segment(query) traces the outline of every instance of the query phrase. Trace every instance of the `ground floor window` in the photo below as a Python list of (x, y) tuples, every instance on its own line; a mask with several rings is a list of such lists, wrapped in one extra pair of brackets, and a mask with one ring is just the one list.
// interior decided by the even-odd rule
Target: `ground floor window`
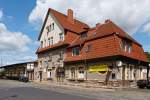
[(112, 79), (116, 79), (116, 74), (114, 73), (112, 73), (111, 77)]

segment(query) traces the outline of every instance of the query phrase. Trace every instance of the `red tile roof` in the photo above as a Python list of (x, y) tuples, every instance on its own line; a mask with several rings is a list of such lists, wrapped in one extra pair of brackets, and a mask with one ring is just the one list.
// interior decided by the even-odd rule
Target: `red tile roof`
[(36, 55), (37, 54), (50, 50), (55, 49), (62, 46), (68, 45), (70, 44), (64, 41), (61, 42), (59, 42), (53, 45), (48, 46), (43, 48), (38, 48), (38, 50), (36, 51)]
[(41, 35), (47, 20), (49, 12), (50, 13), (56, 18), (56, 19), (63, 28), (68, 30), (71, 31), (75, 32), (76, 33), (81, 33), (85, 31), (86, 31), (87, 27), (88, 28), (90, 27), (86, 24), (78, 20), (74, 19), (74, 23), (69, 22), (67, 18), (67, 15), (61, 13), (53, 9), (49, 8), (49, 9), (46, 16), (44, 23), (38, 38), (39, 39)]
[[(144, 53), (144, 51), (141, 45), (129, 35), (116, 25), (111, 21), (107, 21), (106, 23), (101, 25), (97, 28), (96, 27), (94, 32), (94, 29), (88, 31), (88, 36), (85, 40), (85, 38), (78, 37), (75, 41), (74, 40), (68, 48), (69, 49), (70, 49), (74, 46), (78, 46), (81, 47), (81, 54), (78, 56), (72, 56), (71, 51), (68, 51), (67, 56), (65, 60), (65, 62), (75, 61), (87, 59), (99, 58), (103, 57), (118, 56), (126, 56), (126, 57), (142, 61), (146, 62), (148, 61)], [(127, 40), (132, 42), (132, 45), (133, 49), (131, 53), (123, 52), (125, 51), (121, 50), (120, 43), (122, 39), (127, 39)], [(92, 44), (92, 48), (93, 48), (90, 52), (86, 53), (85, 54), (85, 49), (88, 44)]]
[[(37, 52), (38, 53), (44, 52), (61, 46), (68, 45), (69, 45), (67, 49), (65, 62), (76, 61), (87, 59), (91, 59), (114, 56), (123, 56), (137, 60), (148, 62), (147, 58), (141, 45), (129, 35), (125, 32), (118, 26), (112, 22), (113, 21), (108, 20), (103, 24), (96, 26), (98, 27), (93, 28), (89, 28), (86, 24), (75, 19), (74, 18), (74, 23), (69, 22), (66, 15), (52, 9), (49, 9), (44, 23), (40, 34), (38, 39), (39, 39), (42, 33), (43, 29), (48, 17), (48, 14), (51, 13), (56, 19), (64, 29), (68, 30), (70, 31), (66, 31), (65, 36), (65, 40), (67, 40), (67, 41), (43, 48), (38, 49)], [(133, 49), (131, 53), (123, 52), (125, 51), (121, 50), (120, 43), (122, 39), (126, 39), (126, 40), (131, 42), (132, 44)], [(73, 46), (77, 46), (81, 47), (80, 54), (79, 56), (72, 56), (72, 52), (71, 50)], [(90, 52), (86, 53), (85, 50), (85, 48), (90, 44), (92, 44), (92, 48), (91, 48)], [(84, 33), (82, 32), (87, 32), (88, 36), (87, 38), (81, 38), (80, 35)]]
[(141, 46), (141, 44), (139, 43), (129, 35), (127, 35), (129, 34), (125, 32), (119, 27), (111, 21), (108, 21), (107, 23), (100, 25), (97, 29), (95, 28), (91, 30), (90, 30), (87, 32), (88, 36), (86, 39), (84, 37), (83, 39), (79, 37), (80, 38), (76, 39), (77, 40), (73, 42), (70, 46), (70, 47), (83, 44), (84, 42), (85, 44), (85, 41), (93, 40), (94, 39), (99, 38), (110, 35), (115, 33), (119, 36), (123, 38), (125, 38), (136, 43), (137, 44)]

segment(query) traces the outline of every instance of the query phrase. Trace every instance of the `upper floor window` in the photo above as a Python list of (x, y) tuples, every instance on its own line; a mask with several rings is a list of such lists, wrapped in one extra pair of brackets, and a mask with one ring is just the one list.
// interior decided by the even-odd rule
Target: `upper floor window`
[(43, 41), (41, 41), (41, 49), (43, 46)]
[(48, 39), (48, 45), (50, 46), (51, 45), (51, 41), (49, 37)]
[(50, 32), (50, 29), (48, 25), (46, 28), (47, 29), (47, 33)]
[(132, 50), (132, 43), (124, 40), (122, 40), (121, 45), (122, 50), (126, 52), (129, 52), (129, 54)]
[(79, 55), (80, 52), (79, 47), (75, 47), (73, 48), (72, 49), (72, 56), (76, 56)]
[(51, 37), (51, 45), (53, 45), (53, 37)]
[(81, 38), (86, 38), (87, 37), (87, 33), (82, 33), (81, 36)]
[(53, 45), (53, 37), (49, 37), (51, 38), (48, 38), (48, 46)]
[(47, 31), (47, 33), (52, 32), (50, 31), (54, 30), (54, 23), (51, 24), (46, 27)]
[(59, 35), (60, 42), (61, 41), (65, 40), (64, 39), (64, 36), (61, 32)]
[(47, 68), (48, 66), (48, 61), (44, 61), (44, 67)]
[(54, 30), (54, 23), (52, 23), (52, 30)]

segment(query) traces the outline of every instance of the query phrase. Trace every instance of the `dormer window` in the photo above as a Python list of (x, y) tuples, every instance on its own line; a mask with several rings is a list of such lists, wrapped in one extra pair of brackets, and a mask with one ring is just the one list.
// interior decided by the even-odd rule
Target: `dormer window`
[(87, 37), (87, 33), (82, 33), (81, 36), (81, 38), (86, 38)]
[(89, 44), (85, 47), (85, 52), (89, 52), (91, 50), (92, 46), (93, 45)]
[(122, 40), (121, 43), (121, 47), (123, 51), (130, 53), (132, 52), (132, 43), (128, 41)]
[(80, 54), (80, 52), (79, 47), (75, 47), (73, 48), (72, 49), (72, 56), (76, 56)]

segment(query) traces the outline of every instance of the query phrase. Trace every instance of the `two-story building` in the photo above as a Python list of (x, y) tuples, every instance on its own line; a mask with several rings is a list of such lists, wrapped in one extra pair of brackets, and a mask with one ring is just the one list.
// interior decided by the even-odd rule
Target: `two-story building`
[(46, 80), (51, 79), (55, 80), (61, 78), (65, 78), (65, 80), (72, 81), (102, 81), (106, 82), (111, 81), (121, 81), (125, 82), (126, 80), (131, 81), (140, 79), (145, 78), (146, 69), (148, 65), (148, 61), (145, 54), (141, 44), (132, 38), (129, 34), (125, 32), (118, 26), (111, 21), (107, 19), (103, 24), (98, 23), (94, 28), (90, 28), (87, 24), (77, 20), (73, 17), (73, 11), (69, 8), (67, 15), (65, 15), (57, 11), (50, 8), (47, 13), (43, 26), (39, 35), (38, 39), (41, 45), (36, 52), (38, 56), (38, 69), (37, 71), (39, 76), (38, 80)]
[(73, 12), (70, 8), (68, 11), (68, 15), (65, 15), (52, 9), (49, 9), (46, 16), (43, 26), (39, 35), (38, 40), (39, 40), (41, 45), (36, 52), (38, 56), (38, 67), (39, 79), (37, 80), (54, 80), (59, 79), (64, 77), (64, 59), (66, 55), (66, 49), (75, 38), (78, 37), (79, 34), (85, 31), (88, 27), (89, 26), (73, 18)]
[(119, 27), (111, 21), (106, 19), (105, 23), (101, 24), (100, 23), (96, 25), (96, 27), (90, 29), (86, 32), (81, 34), (81, 36), (74, 41), (72, 43), (67, 49), (67, 55), (65, 59), (66, 77), (70, 80), (77, 80), (98, 81), (106, 82), (111, 81), (132, 81), (140, 79), (146, 79), (146, 75), (147, 71), (148, 61), (141, 44), (140, 44), (129, 35), (125, 32)]

